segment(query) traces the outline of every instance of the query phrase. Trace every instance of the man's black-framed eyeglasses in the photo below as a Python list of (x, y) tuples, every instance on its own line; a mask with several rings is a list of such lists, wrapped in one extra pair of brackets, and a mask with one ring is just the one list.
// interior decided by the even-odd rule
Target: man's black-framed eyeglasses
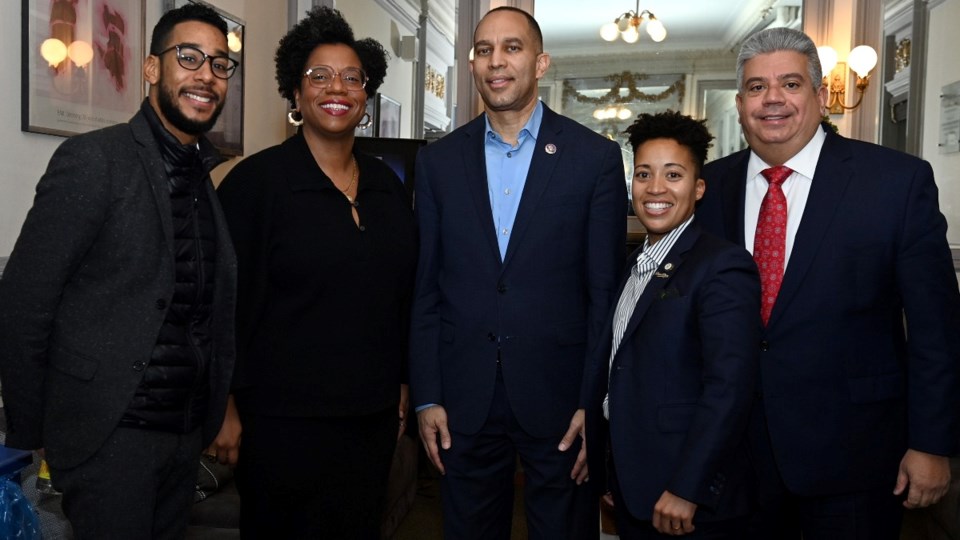
[(170, 47), (157, 54), (158, 57), (168, 52), (175, 50), (177, 51), (177, 60), (180, 66), (187, 70), (194, 71), (199, 70), (208, 59), (210, 62), (211, 70), (214, 76), (221, 79), (228, 79), (236, 72), (239, 62), (226, 56), (216, 56), (208, 55), (194, 46), (182, 44), (178, 44)]

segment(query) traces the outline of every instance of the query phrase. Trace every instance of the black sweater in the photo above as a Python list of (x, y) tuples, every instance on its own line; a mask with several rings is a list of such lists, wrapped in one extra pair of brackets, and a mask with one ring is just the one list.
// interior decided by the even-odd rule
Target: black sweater
[(316, 164), (301, 134), (240, 162), (228, 175), (218, 191), (238, 256), (238, 359), (233, 388), (242, 409), (258, 414), (285, 416), (353, 416), (382, 410), (398, 402), (400, 382), (405, 382), (409, 311), (417, 254), (416, 227), (409, 199), (399, 178), (379, 159), (357, 153), (359, 172), (356, 208), (361, 225), (353, 221), (350, 203)]

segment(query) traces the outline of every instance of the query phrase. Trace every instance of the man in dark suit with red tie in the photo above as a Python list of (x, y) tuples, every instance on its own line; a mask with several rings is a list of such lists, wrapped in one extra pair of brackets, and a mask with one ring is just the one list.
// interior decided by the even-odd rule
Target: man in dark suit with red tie
[(932, 505), (946, 493), (950, 477), (948, 457), (956, 452), (960, 433), (960, 297), (931, 167), (925, 161), (871, 144), (845, 139), (821, 124), (827, 97), (815, 44), (802, 32), (780, 28), (763, 31), (745, 41), (738, 59), (738, 107), (742, 129), (751, 148), (710, 164), (703, 170), (708, 189), (696, 214), (703, 227), (752, 249), (762, 280), (761, 378), (749, 433), (759, 484), (760, 506), (752, 521), (752, 539), (898, 539), (902, 509)]

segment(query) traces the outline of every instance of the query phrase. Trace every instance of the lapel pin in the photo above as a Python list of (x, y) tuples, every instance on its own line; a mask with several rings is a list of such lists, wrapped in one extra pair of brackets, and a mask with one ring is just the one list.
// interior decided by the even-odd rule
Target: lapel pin
[(546, 143), (545, 149), (546, 153), (551, 154), (551, 155), (556, 153), (557, 149), (556, 145), (552, 143), (548, 143), (547, 145)]
[(662, 272), (656, 272), (654, 275), (654, 277), (659, 278), (668, 278), (670, 277), (668, 273)]
[(671, 263), (667, 263), (664, 265), (664, 269), (668, 271), (672, 270), (673, 268), (673, 264)]

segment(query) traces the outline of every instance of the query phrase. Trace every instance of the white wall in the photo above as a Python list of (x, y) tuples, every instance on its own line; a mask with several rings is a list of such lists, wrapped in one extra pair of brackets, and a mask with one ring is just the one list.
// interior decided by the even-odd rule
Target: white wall
[(400, 138), (411, 138), (413, 111), (413, 90), (414, 62), (400, 59), (391, 42), (391, 25), (401, 35), (412, 35), (417, 33), (392, 17), (373, 0), (340, 0), (336, 5), (353, 29), (356, 38), (372, 37), (380, 42), (390, 54), (391, 58), (388, 64), (387, 76), (378, 91), (383, 94), (401, 103), (401, 115)]
[(938, 146), (940, 131), (940, 94), (943, 86), (960, 80), (960, 52), (957, 48), (956, 22), (960, 20), (960, 0), (946, 0), (930, 10), (924, 105), (924, 116), (922, 146), (922, 155), (933, 166), (938, 187), (940, 191), (940, 206), (949, 224), (948, 239), (954, 247), (960, 247), (960, 153), (940, 154)]
[(21, 26), (21, 1), (5, 0), (0, 3), (0, 45), (7, 54), (0, 55), (0, 72), (7, 75), (0, 78), (0, 122), (0, 256), (9, 255), (26, 213), (32, 202), (35, 184), (46, 167), (47, 162), (55, 149), (63, 139), (58, 137), (21, 132), (21, 58), (20, 54)]

